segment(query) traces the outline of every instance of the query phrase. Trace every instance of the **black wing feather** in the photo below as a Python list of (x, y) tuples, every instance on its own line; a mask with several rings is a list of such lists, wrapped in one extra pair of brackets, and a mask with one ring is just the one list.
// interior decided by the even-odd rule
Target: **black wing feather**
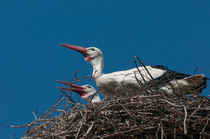
[(191, 75), (186, 74), (182, 73), (179, 73), (175, 71), (171, 70), (164, 66), (160, 65), (154, 65), (156, 66), (151, 66), (154, 68), (166, 70), (166, 72), (161, 76), (155, 79), (154, 79), (153, 83), (155, 81), (156, 83), (165, 84), (163, 83), (168, 83), (174, 79), (183, 79), (183, 78), (191, 76)]

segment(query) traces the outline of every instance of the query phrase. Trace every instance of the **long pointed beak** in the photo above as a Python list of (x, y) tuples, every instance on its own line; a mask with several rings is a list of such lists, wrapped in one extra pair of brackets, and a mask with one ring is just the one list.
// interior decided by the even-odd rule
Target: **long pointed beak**
[(58, 80), (55, 81), (63, 84), (68, 85), (70, 84), (67, 82), (62, 81)]
[(92, 60), (92, 57), (87, 53), (88, 49), (84, 47), (71, 45), (67, 44), (60, 44), (60, 45), (65, 47), (76, 51), (80, 53), (84, 56), (86, 61), (88, 61)]
[(67, 85), (71, 87), (77, 88), (80, 89), (84, 89), (84, 87), (73, 84), (70, 84), (70, 83), (58, 80), (55, 81), (63, 84), (66, 85)]
[(84, 87), (73, 84), (70, 84), (70, 83), (58, 80), (56, 80), (56, 81), (65, 85), (71, 86), (69, 87), (71, 88), (67, 87), (59, 87), (57, 88), (62, 89), (72, 91), (77, 93), (81, 96), (86, 93), (84, 90), (85, 88)]
[(79, 93), (80, 92), (84, 91), (84, 89), (77, 88), (73, 88), (63, 87), (59, 87), (57, 88), (67, 90)]
[(76, 46), (67, 44), (60, 44), (60, 45), (65, 47), (79, 52), (84, 54), (85, 53), (86, 53), (88, 49), (80, 46)]

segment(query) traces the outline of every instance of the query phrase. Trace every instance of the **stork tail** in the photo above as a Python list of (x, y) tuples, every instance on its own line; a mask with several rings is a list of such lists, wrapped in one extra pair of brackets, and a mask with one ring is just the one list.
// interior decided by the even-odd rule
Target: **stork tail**
[(199, 75), (195, 75), (184, 78), (184, 80), (188, 82), (189, 83), (192, 90), (203, 91), (201, 90), (207, 87), (207, 80), (210, 80), (208, 78), (201, 74)]

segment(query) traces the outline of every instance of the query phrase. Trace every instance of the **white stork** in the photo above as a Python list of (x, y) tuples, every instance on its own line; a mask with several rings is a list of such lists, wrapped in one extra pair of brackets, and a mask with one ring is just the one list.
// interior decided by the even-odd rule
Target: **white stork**
[(74, 50), (81, 53), (86, 61), (90, 62), (93, 67), (92, 77), (93, 77), (95, 81), (97, 86), (102, 94), (103, 94), (105, 98), (109, 97), (126, 95), (131, 96), (138, 94), (141, 94), (145, 91), (140, 91), (143, 87), (152, 83), (156, 83), (155, 85), (158, 90), (166, 93), (170, 95), (175, 94), (187, 94), (192, 90), (200, 88), (201, 90), (206, 87), (207, 83), (206, 82), (207, 78), (203, 75), (196, 75), (192, 76), (172, 71), (167, 68), (163, 66), (158, 65), (154, 66), (144, 66), (123, 71), (119, 71), (107, 74), (103, 73), (104, 60), (102, 51), (95, 47), (84, 48), (84, 47), (65, 44), (60, 44), (63, 46)]
[(88, 85), (78, 86), (80, 85), (70, 84), (70, 83), (58, 80), (56, 80), (56, 81), (65, 85), (67, 85), (70, 87), (58, 87), (58, 88), (71, 91), (75, 92), (80, 95), (81, 98), (85, 100), (89, 103), (93, 103), (101, 101), (100, 96), (99, 97), (98, 93), (95, 88), (90, 85), (86, 84)]

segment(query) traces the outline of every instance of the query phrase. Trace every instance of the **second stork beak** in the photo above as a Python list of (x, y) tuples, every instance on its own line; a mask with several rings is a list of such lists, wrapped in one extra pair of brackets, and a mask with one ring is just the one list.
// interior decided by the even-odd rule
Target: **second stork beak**
[(58, 87), (58, 88), (67, 90), (75, 92), (82, 96), (85, 92), (84, 90), (85, 88), (84, 87), (73, 84), (69, 84), (68, 82), (60, 81), (61, 80), (56, 80), (57, 82), (70, 86), (70, 88), (66, 87)]

